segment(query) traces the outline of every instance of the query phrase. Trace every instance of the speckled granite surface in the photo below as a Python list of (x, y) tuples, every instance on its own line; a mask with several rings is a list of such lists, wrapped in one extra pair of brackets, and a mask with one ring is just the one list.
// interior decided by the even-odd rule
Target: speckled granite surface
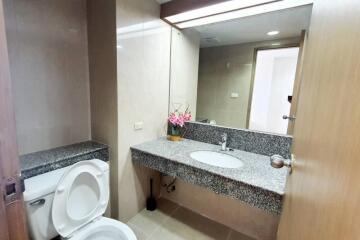
[(205, 187), (219, 194), (226, 195), (245, 202), (252, 206), (260, 208), (273, 214), (280, 214), (282, 206), (282, 200), (285, 186), (287, 171), (286, 169), (274, 169), (270, 165), (268, 156), (237, 150), (225, 153), (241, 159), (244, 163), (244, 167), (233, 169), (229, 169), (208, 165), (194, 160), (190, 157), (190, 153), (199, 150), (208, 150), (221, 152), (219, 146), (191, 140), (185, 139), (179, 142), (172, 142), (163, 137), (159, 139), (141, 144), (132, 147), (132, 159), (134, 163), (142, 165), (181, 179), (187, 182)]
[(221, 134), (227, 133), (228, 137), (228, 147), (241, 150), (260, 154), (270, 156), (275, 154), (279, 154), (286, 158), (290, 158), (290, 150), (292, 142), (292, 137), (287, 135), (283, 135), (266, 133), (252, 130), (230, 128), (194, 122), (187, 122), (186, 125), (186, 129), (184, 137), (188, 139), (213, 144), (217, 144), (221, 139)]
[(98, 143), (93, 141), (88, 141), (79, 143), (61, 147), (38, 152), (28, 154), (20, 156), (21, 173), (24, 178), (28, 178), (44, 173), (61, 168), (68, 166), (80, 161), (92, 159), (99, 159), (105, 161), (109, 160), (108, 146), (103, 144)]

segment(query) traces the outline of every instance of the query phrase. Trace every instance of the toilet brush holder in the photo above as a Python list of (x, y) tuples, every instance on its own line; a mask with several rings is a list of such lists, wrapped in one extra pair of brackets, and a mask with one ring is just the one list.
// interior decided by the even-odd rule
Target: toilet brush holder
[(147, 199), (146, 204), (146, 209), (149, 211), (154, 211), (157, 207), (156, 200), (153, 196), (153, 180), (151, 177), (150, 182), (150, 197)]

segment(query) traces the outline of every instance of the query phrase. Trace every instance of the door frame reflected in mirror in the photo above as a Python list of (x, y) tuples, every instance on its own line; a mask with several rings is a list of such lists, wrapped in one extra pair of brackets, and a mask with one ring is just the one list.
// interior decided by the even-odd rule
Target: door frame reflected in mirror
[[(246, 120), (246, 129), (250, 130), (254, 130), (249, 128), (250, 122), (250, 117), (253, 97), (254, 85), (255, 78), (256, 68), (258, 53), (259, 51), (270, 50), (282, 49), (291, 48), (299, 48), (299, 56), (300, 54), (300, 47), (301, 43), (297, 43), (279, 43), (278, 45), (274, 45), (258, 47), (254, 48), (252, 67), (251, 77), (249, 95), (248, 106)], [(295, 72), (295, 78), (293, 91), (295, 89), (296, 81), (298, 81)], [(298, 57), (298, 59), (296, 69), (298, 69), (299, 59)], [(287, 130), (287, 134), (289, 135), (293, 134), (288, 132)]]

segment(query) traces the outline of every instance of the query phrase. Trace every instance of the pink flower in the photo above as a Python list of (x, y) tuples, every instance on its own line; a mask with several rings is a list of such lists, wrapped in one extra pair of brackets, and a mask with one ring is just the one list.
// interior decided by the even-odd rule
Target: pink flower
[(171, 113), (168, 119), (171, 124), (176, 125), (177, 125), (178, 119), (178, 118), (175, 113)]
[(184, 113), (182, 113), (177, 110), (176, 110), (172, 113), (169, 115), (168, 120), (173, 126), (178, 126), (182, 127), (184, 126), (186, 121), (190, 121), (191, 119), (191, 114), (189, 110), (188, 112), (188, 107)]
[(191, 114), (189, 113), (184, 113), (184, 120), (186, 121), (190, 121), (191, 119)]
[(180, 125), (178, 126), (183, 127), (185, 123), (185, 121), (183, 115), (179, 115), (177, 121), (177, 125)]

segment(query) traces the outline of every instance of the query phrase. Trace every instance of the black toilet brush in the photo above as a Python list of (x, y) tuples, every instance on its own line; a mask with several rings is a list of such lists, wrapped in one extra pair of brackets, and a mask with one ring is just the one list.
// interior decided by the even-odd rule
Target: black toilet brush
[(146, 209), (150, 211), (154, 211), (156, 208), (157, 207), (156, 200), (153, 196), (153, 180), (154, 179), (150, 178), (150, 197), (147, 199), (146, 204)]

